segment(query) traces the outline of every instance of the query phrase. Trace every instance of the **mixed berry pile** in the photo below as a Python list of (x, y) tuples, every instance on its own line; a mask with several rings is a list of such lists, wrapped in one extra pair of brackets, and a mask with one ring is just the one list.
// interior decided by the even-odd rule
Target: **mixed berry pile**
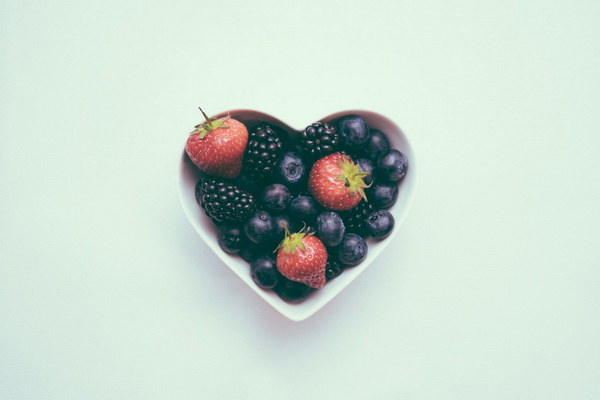
[(384, 132), (369, 127), (360, 116), (348, 115), (333, 121), (312, 123), (299, 135), (293, 135), (280, 127), (259, 121), (245, 124), (230, 116), (211, 120), (204, 113), (205, 122), (197, 126), (187, 140), (186, 153), (203, 174), (195, 189), (196, 201), (217, 227), (219, 247), (227, 253), (240, 255), (249, 265), (249, 273), (256, 284), (266, 290), (272, 290), (287, 303), (298, 303), (349, 268), (359, 265), (367, 257), (368, 245), (365, 239), (381, 240), (387, 237), (394, 227), (394, 217), (388, 210), (397, 200), (398, 186), (407, 172), (408, 160), (404, 154), (391, 147)]

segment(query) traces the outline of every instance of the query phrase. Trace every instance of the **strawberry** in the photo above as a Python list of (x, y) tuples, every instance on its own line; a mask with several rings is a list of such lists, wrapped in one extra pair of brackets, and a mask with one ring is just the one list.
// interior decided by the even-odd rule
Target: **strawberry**
[(235, 178), (240, 174), (242, 167), (242, 162), (248, 139), (248, 130), (244, 124), (228, 116), (216, 119), (211, 119), (200, 109), (205, 119), (204, 123), (197, 125), (188, 138), (185, 149), (192, 162), (202, 171), (210, 175), (231, 179)]
[(367, 200), (364, 189), (370, 186), (365, 184), (363, 178), (369, 173), (360, 171), (359, 165), (352, 160), (349, 156), (341, 153), (333, 153), (320, 159), (314, 163), (310, 173), (308, 185), (309, 190), (313, 197), (324, 207), (331, 210), (348, 210), (356, 206), (362, 199)]
[(316, 289), (322, 288), (326, 282), (326, 268), (328, 255), (325, 245), (315, 236), (310, 233), (301, 231), (293, 234), (286, 230), (286, 237), (280, 244), (276, 259), (276, 264), (277, 268), (282, 275), (290, 280), (299, 282)]

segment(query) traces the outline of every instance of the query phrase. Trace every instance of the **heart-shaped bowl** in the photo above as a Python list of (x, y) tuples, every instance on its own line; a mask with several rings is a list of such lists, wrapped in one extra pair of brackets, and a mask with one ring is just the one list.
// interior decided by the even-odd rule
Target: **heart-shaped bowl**
[[(385, 239), (378, 242), (367, 238), (368, 254), (365, 260), (358, 266), (345, 269), (341, 275), (330, 281), (321, 289), (314, 292), (302, 302), (297, 304), (285, 303), (274, 291), (261, 289), (252, 280), (248, 264), (240, 256), (227, 254), (219, 248), (217, 237), (217, 228), (198, 205), (195, 199), (195, 187), (201, 175), (199, 171), (184, 151), (180, 159), (178, 183), (181, 205), (191, 224), (202, 239), (232, 271), (263, 299), (283, 315), (292, 320), (299, 321), (306, 319), (318, 311), (370, 266), (373, 262), (392, 241), (407, 215), (415, 194), (417, 173), (415, 158), (407, 137), (397, 125), (385, 116), (370, 111), (358, 110), (351, 110), (335, 113), (319, 120), (325, 122), (333, 122), (340, 117), (353, 114), (362, 117), (370, 127), (384, 132), (389, 139), (391, 147), (397, 149), (407, 156), (409, 164), (407, 172), (400, 184), (397, 201), (389, 210), (395, 217), (395, 226), (391, 234)], [(228, 114), (246, 125), (249, 129), (261, 122), (266, 122), (284, 129), (292, 136), (299, 135), (301, 131), (291, 127), (273, 116), (262, 112), (246, 109), (239, 109), (221, 113), (215, 116), (217, 118)]]

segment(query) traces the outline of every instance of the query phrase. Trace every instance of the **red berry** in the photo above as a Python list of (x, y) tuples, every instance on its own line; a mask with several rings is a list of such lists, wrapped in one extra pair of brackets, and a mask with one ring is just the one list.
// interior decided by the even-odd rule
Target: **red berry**
[(278, 251), (276, 261), (277, 268), (282, 275), (291, 280), (302, 283), (313, 288), (320, 289), (325, 285), (326, 281), (325, 269), (328, 257), (326, 247), (316, 236), (301, 232), (291, 234), (287, 232), (286, 237), (282, 242)]
[(310, 173), (308, 187), (310, 192), (317, 201), (324, 207), (331, 210), (348, 210), (356, 206), (363, 199), (367, 200), (363, 189), (369, 186), (364, 183), (363, 178), (368, 174), (365, 172), (361, 172), (358, 164), (354, 162), (349, 156), (341, 153), (333, 153), (322, 158), (315, 162)]
[(231, 179), (236, 177), (240, 174), (242, 167), (242, 162), (248, 139), (248, 130), (244, 124), (228, 116), (216, 119), (209, 119), (203, 111), (206, 120), (204, 123), (197, 125), (194, 131), (190, 134), (185, 147), (186, 152), (194, 164), (202, 171), (210, 175)]

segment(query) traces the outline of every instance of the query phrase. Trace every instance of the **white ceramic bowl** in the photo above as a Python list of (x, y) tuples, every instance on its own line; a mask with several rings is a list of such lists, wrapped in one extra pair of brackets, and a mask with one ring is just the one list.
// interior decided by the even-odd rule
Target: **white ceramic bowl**
[[(416, 164), (413, 151), (405, 135), (397, 125), (385, 116), (373, 112), (361, 110), (350, 110), (336, 113), (320, 119), (320, 121), (331, 121), (342, 116), (352, 114), (362, 116), (370, 127), (381, 130), (388, 137), (392, 148), (398, 149), (408, 157), (409, 167), (406, 175), (400, 184), (398, 198), (395, 204), (389, 211), (394, 215), (396, 224), (390, 236), (381, 241), (367, 240), (369, 248), (367, 258), (358, 266), (346, 269), (340, 276), (327, 283), (324, 288), (316, 291), (300, 304), (290, 304), (283, 301), (272, 291), (262, 289), (255, 284), (250, 276), (249, 265), (238, 256), (228, 254), (222, 251), (217, 243), (216, 227), (197, 204), (195, 198), (195, 186), (201, 174), (187, 156), (184, 150), (180, 160), (179, 175), (178, 179), (181, 204), (190, 222), (198, 234), (226, 265), (230, 268), (253, 290), (268, 303), (286, 317), (295, 321), (300, 321), (309, 317), (319, 310), (370, 266), (373, 262), (392, 241), (408, 213), (415, 193), (416, 183)], [(214, 117), (220, 117), (228, 114), (249, 126), (261, 121), (282, 127), (293, 135), (298, 135), (300, 131), (269, 115), (258, 111), (244, 109), (224, 112)], [(313, 121), (307, 121), (307, 125)], [(386, 267), (380, 264), (380, 268)]]

